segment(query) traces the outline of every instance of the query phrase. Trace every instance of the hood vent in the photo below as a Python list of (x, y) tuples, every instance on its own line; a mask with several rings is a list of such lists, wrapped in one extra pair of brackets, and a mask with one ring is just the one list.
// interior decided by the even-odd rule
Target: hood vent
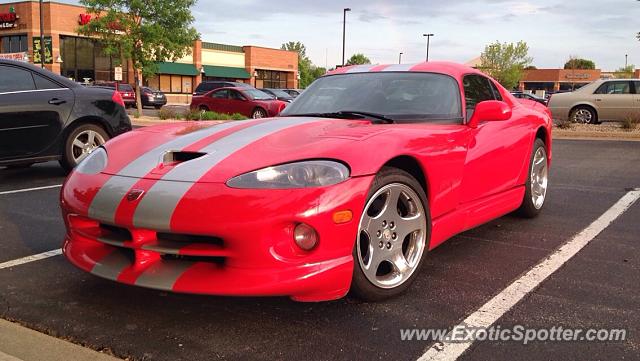
[(165, 165), (174, 165), (180, 163), (187, 162), (201, 157), (206, 155), (207, 153), (198, 152), (178, 151), (167, 151), (163, 156), (162, 163)]

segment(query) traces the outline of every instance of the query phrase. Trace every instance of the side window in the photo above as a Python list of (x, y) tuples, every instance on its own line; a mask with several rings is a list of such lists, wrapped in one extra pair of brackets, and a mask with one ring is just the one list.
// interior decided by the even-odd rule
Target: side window
[(235, 90), (231, 90), (230, 93), (230, 98), (236, 100), (243, 100), (245, 99), (243, 95), (239, 92)]
[(33, 78), (35, 82), (36, 87), (38, 90), (49, 89), (57, 89), (62, 87), (58, 85), (58, 84), (44, 77), (39, 75), (40, 74), (33, 73)]
[(468, 75), (463, 78), (463, 82), (465, 97), (466, 108), (467, 112), (466, 115), (468, 120), (470, 119), (477, 104), (483, 101), (490, 100), (494, 100), (493, 92), (488, 82), (487, 78), (477, 75)]
[(599, 87), (594, 94), (631, 94), (629, 82), (625, 81), (618, 81), (616, 82), (606, 82)]
[(636, 94), (640, 94), (640, 81), (635, 81), (634, 84), (635, 88), (635, 92)]
[(31, 90), (35, 90), (35, 86), (33, 78), (30, 71), (15, 67), (4, 66), (0, 66), (0, 93), (5, 92), (26, 91)]
[(227, 99), (228, 97), (228, 90), (220, 90), (212, 93), (211, 96), (212, 98), (221, 99)]
[(502, 101), (503, 99), (501, 94), (498, 88), (492, 80), (486, 79), (490, 82), (489, 83), (494, 95), (494, 99), (497, 100)]

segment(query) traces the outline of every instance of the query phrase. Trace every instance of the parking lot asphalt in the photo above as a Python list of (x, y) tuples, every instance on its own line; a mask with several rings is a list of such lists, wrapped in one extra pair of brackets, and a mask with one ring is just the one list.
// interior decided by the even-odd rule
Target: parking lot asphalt
[[(640, 187), (640, 142), (556, 140), (547, 205), (539, 218), (528, 220), (509, 215), (457, 236), (430, 253), (416, 281), (405, 295), (383, 302), (363, 303), (349, 297), (337, 301), (321, 303), (297, 303), (285, 298), (238, 298), (173, 294), (127, 286), (100, 279), (76, 269), (59, 256), (0, 270), (0, 317), (18, 322), (37, 330), (99, 350), (108, 349), (117, 356), (143, 360), (287, 359), (340, 360), (363, 359), (415, 360), (433, 345), (432, 341), (401, 341), (399, 330), (409, 328), (448, 328), (454, 326), (604, 213), (630, 189)], [(636, 240), (640, 230), (640, 203), (632, 207), (567, 263), (503, 316), (497, 323), (505, 327), (518, 324), (530, 327), (627, 328), (627, 340), (618, 342), (535, 342), (526, 346), (515, 342), (475, 342), (461, 358), (470, 360), (555, 359), (635, 359), (640, 351), (640, 292), (640, 246)], [(60, 247), (64, 232), (58, 206), (59, 187), (8, 194), (11, 190), (60, 185), (65, 177), (56, 163), (46, 163), (24, 170), (0, 169), (0, 232), (3, 250), (0, 254), (0, 263)]]

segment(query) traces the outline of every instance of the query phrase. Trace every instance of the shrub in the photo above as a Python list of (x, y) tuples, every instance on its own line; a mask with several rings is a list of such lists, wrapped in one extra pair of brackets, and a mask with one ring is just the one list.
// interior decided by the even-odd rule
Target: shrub
[(560, 129), (571, 129), (573, 126), (575, 124), (568, 119), (562, 120), (558, 120), (554, 119), (554, 122), (557, 128)]
[(625, 130), (629, 131), (633, 130), (637, 128), (638, 124), (640, 124), (640, 113), (627, 113), (623, 118), (621, 122), (621, 128)]
[(174, 109), (169, 107), (162, 107), (158, 112), (158, 116), (161, 120), (172, 119), (178, 119), (176, 113)]
[(243, 115), (238, 113), (235, 113), (231, 115), (232, 120), (246, 120), (247, 118), (247, 117)]
[(140, 118), (140, 114), (138, 110), (135, 110), (133, 113), (133, 117), (137, 119)]
[(201, 118), (201, 112), (198, 110), (190, 110), (183, 114), (183, 118), (186, 120), (200, 120)]

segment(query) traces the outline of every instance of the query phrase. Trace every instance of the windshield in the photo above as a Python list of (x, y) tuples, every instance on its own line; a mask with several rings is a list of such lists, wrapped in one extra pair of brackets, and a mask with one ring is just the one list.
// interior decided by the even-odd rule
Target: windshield
[(257, 89), (244, 89), (243, 91), (251, 97), (252, 99), (257, 100), (270, 100), (274, 99), (273, 96)]
[(458, 123), (462, 121), (460, 95), (458, 84), (452, 77), (443, 74), (410, 72), (372, 72), (362, 73), (344, 74), (324, 77), (317, 80), (301, 94), (280, 115), (285, 116), (291, 116), (316, 113), (334, 113), (342, 111), (356, 111), (380, 114), (397, 121), (441, 121)]
[(287, 98), (291, 98), (291, 95), (282, 90), (276, 89), (267, 89), (276, 96), (278, 97)]

